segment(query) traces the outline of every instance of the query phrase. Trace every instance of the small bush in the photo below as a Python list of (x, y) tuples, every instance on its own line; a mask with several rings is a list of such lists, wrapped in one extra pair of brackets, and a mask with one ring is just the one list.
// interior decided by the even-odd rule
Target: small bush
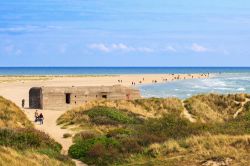
[(250, 99), (250, 94), (245, 94), (245, 97), (249, 99)]
[(74, 142), (77, 142), (79, 140), (94, 139), (93, 138), (97, 137), (97, 134), (91, 131), (83, 131), (79, 133), (77, 133), (74, 137)]
[(140, 136), (145, 139), (145, 138), (149, 136), (152, 138), (153, 138), (152, 141), (154, 141), (154, 139), (158, 140), (170, 138), (172, 138), (176, 139), (186, 137), (192, 134), (195, 134), (195, 129), (197, 129), (197, 128), (196, 124), (192, 124), (192, 123), (185, 119), (183, 119), (175, 115), (166, 115), (161, 118), (157, 119), (151, 119), (147, 120), (143, 126), (139, 129), (139, 136)]
[(97, 137), (99, 138), (95, 138), (84, 140), (79, 140), (73, 145), (69, 148), (69, 154), (74, 158), (78, 159), (82, 157), (86, 157), (87, 153), (93, 146), (93, 145), (100, 144), (104, 145), (106, 148), (109, 147), (117, 147), (119, 146), (119, 142), (111, 138), (103, 137)]
[(143, 147), (139, 144), (139, 140), (135, 138), (124, 138), (120, 140), (121, 144), (121, 152), (124, 153), (137, 153), (142, 152)]
[(236, 94), (234, 95), (235, 97), (235, 101), (240, 102), (245, 102), (246, 98), (245, 100), (245, 95), (243, 94)]
[(124, 128), (119, 128), (112, 130), (107, 133), (107, 137), (113, 137), (118, 138), (127, 137), (133, 134), (134, 131)]
[(249, 101), (245, 103), (243, 109), (243, 111), (248, 112), (250, 111), (250, 101)]
[(69, 133), (65, 133), (64, 135), (63, 133), (63, 138), (68, 138), (73, 136)]
[(37, 148), (50, 148), (54, 150), (55, 151), (60, 152), (61, 148), (62, 148), (60, 144), (57, 143), (46, 134), (42, 132), (38, 131), (34, 129), (18, 129), (14, 130), (10, 129), (0, 129), (0, 145), (12, 147), (18, 149)]

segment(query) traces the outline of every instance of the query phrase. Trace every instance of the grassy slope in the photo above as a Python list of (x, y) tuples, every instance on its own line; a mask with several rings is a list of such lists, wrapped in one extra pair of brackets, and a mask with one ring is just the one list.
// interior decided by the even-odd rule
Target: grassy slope
[(32, 123), (28, 120), (26, 116), (15, 104), (8, 100), (7, 100), (0, 96), (0, 129), (1, 127), (12, 128), (28, 128), (33, 127)]
[(62, 156), (60, 153), (61, 146), (52, 139), (47, 135), (34, 129), (32, 124), (25, 115), (15, 104), (10, 101), (0, 97), (0, 165), (12, 166), (21, 165), (39, 165), (44, 166), (65, 165), (74, 165), (72, 161), (65, 156)]
[[(81, 132), (74, 137), (75, 144), (71, 147), (69, 153), (74, 157), (80, 159), (89, 164), (104, 165), (172, 165), (200, 165), (214, 162), (218, 164), (228, 163), (231, 165), (247, 165), (250, 161), (250, 155), (248, 154), (250, 150), (250, 108), (249, 95), (242, 94), (232, 95), (225, 95), (210, 94), (195, 96), (185, 100), (184, 105), (180, 99), (144, 99), (132, 101), (111, 101), (91, 102), (84, 106), (77, 109), (68, 111), (57, 120), (59, 124), (78, 126)], [(183, 104), (187, 110), (198, 122), (192, 123), (182, 116), (184, 109)], [(234, 116), (240, 109), (241, 111), (235, 119)], [(128, 120), (129, 116), (133, 120)], [(134, 119), (137, 123), (133, 124)], [(96, 114), (102, 110), (103, 112)]]

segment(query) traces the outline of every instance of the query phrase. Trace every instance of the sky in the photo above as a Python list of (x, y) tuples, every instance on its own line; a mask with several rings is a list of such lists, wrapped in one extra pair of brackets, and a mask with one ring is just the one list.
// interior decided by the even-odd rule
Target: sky
[(149, 0), (127, 0), (123, 1), (117, 0), (8, 0), (0, 0), (0, 66), (113, 66), (165, 66), (169, 67), (174, 66), (250, 66), (250, 0)]

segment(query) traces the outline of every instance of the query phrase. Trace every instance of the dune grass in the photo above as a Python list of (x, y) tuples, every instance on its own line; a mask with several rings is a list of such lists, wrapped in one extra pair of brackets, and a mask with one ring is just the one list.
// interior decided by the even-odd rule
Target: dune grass
[(66, 166), (73, 165), (73, 163), (69, 162), (62, 162), (56, 159), (54, 159), (48, 156), (41, 153), (38, 153), (34, 150), (28, 150), (20, 151), (12, 148), (0, 146), (0, 165), (5, 166), (23, 166), (21, 165), (30, 166)]
[(231, 95), (233, 94), (225, 95), (213, 94), (209, 94), (207, 95), (200, 95), (194, 96), (184, 101), (186, 109), (198, 120), (204, 122), (221, 122), (226, 121), (233, 118), (234, 114), (242, 107), (242, 103), (246, 101), (246, 95), (244, 94), (239, 94)]
[[(250, 157), (248, 153), (250, 150), (250, 107), (248, 95), (243, 94), (229, 95), (210, 94), (193, 96), (182, 103), (182, 101), (174, 98), (168, 99), (157, 99), (155, 98), (130, 101), (104, 101), (87, 103), (87, 105), (78, 108), (67, 112), (58, 119), (59, 124), (81, 125), (82, 130), (73, 137), (74, 144), (70, 148), (69, 154), (73, 157), (81, 160), (88, 164), (103, 165), (197, 165), (216, 164), (221, 165), (225, 164), (230, 165), (247, 165), (250, 161)], [(181, 115), (185, 109), (198, 121), (192, 122)], [(241, 111), (238, 116), (234, 116), (240, 109)], [(91, 126), (86, 129), (86, 125)]]
[(8, 100), (7, 100), (0, 96), (0, 129), (1, 127), (10, 128), (31, 128), (33, 127), (32, 123), (28, 120), (26, 116), (15, 104)]
[(36, 130), (32, 124), (27, 118), (23, 112), (14, 104), (10, 101), (0, 97), (0, 165), (40, 165), (48, 166), (61, 165), (75, 165), (69, 157), (60, 154), (62, 147), (58, 143), (43, 132)]

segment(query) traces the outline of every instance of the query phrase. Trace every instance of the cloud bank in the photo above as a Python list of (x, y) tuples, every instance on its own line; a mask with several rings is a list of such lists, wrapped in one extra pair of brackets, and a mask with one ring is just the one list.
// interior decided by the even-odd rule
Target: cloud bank
[(92, 49), (104, 52), (122, 51), (125, 52), (143, 52), (148, 53), (153, 52), (155, 51), (151, 48), (147, 47), (135, 47), (129, 46), (125, 44), (121, 43), (115, 44), (116, 43), (110, 44), (98, 43), (94, 43), (87, 46), (91, 49)]

